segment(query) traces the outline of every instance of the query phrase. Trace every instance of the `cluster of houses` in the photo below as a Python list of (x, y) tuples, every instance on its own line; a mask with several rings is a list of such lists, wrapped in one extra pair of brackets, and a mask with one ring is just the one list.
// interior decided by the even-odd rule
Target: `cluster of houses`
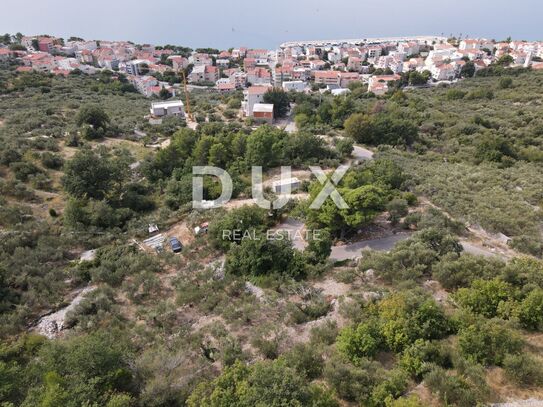
[(125, 41), (87, 41), (80, 39), (65, 41), (56, 37), (22, 37), (21, 43), (27, 51), (12, 51), (7, 48), (0, 48), (0, 59), (18, 58), (23, 63), (17, 70), (24, 71), (32, 70), (64, 75), (76, 69), (89, 74), (105, 69), (122, 72), (138, 91), (147, 96), (158, 95), (164, 88), (175, 96), (176, 86), (160, 79), (166, 74), (175, 75), (186, 71), (188, 84), (205, 86), (220, 92), (244, 91), (242, 110), (244, 116), (266, 121), (273, 118), (273, 106), (264, 103), (263, 96), (271, 87), (297, 92), (328, 91), (335, 95), (348, 93), (350, 83), (359, 82), (367, 85), (368, 91), (380, 96), (387, 92), (391, 83), (401, 79), (401, 74), (412, 71), (425, 72), (425, 77), (432, 81), (452, 81), (459, 77), (465, 64), (471, 61), (476, 71), (486, 67), (505, 55), (510, 55), (513, 65), (543, 69), (543, 42), (512, 41), (500, 42), (484, 39), (464, 39), (450, 42), (444, 37), (416, 37), (294, 42), (285, 43), (275, 50), (239, 48), (212, 53), (194, 52), (184, 54), (151, 45), (138, 45)]

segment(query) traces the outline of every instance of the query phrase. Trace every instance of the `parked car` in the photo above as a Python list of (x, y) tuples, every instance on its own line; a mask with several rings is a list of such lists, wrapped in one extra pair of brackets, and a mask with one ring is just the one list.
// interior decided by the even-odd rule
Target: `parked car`
[(183, 247), (180, 241), (175, 237), (170, 237), (169, 239), (169, 243), (171, 248), (174, 253), (178, 253), (182, 251)]

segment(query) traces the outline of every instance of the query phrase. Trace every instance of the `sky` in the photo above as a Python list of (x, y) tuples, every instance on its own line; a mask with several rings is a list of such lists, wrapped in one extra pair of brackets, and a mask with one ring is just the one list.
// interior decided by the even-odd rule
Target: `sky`
[(193, 47), (212, 47), (222, 49), (242, 46), (273, 49), (284, 41), (337, 39), (413, 35), (467, 35), (499, 40), (510, 36), (514, 39), (543, 40), (543, 0), (456, 0), (452, 1), (436, 0), (267, 0), (156, 0), (152, 1), (130, 0), (34, 0), (20, 1), (0, 0), (0, 14), (4, 16), (0, 25), (0, 33), (47, 34), (63, 37), (76, 36), (88, 39), (122, 40), (159, 45), (172, 44)]

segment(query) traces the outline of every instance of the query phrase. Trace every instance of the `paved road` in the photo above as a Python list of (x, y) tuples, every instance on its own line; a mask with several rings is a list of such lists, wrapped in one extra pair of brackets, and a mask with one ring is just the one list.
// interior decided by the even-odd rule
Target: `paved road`
[(382, 238), (362, 241), (342, 246), (336, 246), (332, 247), (332, 252), (329, 258), (336, 261), (341, 261), (351, 259), (356, 259), (361, 257), (361, 251), (364, 249), (370, 249), (380, 251), (388, 251), (392, 249), (396, 243), (410, 237), (410, 233), (400, 233)]
[[(397, 233), (397, 234), (381, 238), (361, 241), (341, 246), (333, 246), (330, 259), (336, 261), (360, 258), (362, 249), (371, 249), (381, 251), (390, 251), (398, 241), (407, 239), (411, 234), (407, 232)], [(307, 243), (304, 239), (306, 235), (305, 224), (292, 218), (288, 218), (282, 223), (273, 228), (274, 231), (282, 231), (290, 238), (295, 249), (302, 251), (306, 248)]]

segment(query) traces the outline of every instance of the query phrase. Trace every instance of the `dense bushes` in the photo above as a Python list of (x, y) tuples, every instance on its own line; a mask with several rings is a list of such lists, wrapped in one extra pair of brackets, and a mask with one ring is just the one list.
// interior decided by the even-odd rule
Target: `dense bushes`
[(497, 279), (493, 280), (474, 280), (469, 288), (462, 288), (457, 291), (455, 298), (461, 306), (475, 313), (480, 314), (488, 318), (492, 318), (498, 315), (500, 309), (506, 302), (511, 300), (515, 294), (512, 286), (505, 282)]
[(189, 407), (216, 407), (226, 405), (249, 406), (263, 405), (275, 407), (290, 405), (316, 405), (324, 407), (335, 407), (339, 404), (329, 393), (316, 385), (308, 385), (305, 376), (301, 376), (294, 370), (281, 361), (262, 362), (250, 367), (243, 365), (239, 362), (228, 368), (216, 379), (210, 382), (201, 383), (189, 397), (188, 402)]
[(388, 144), (394, 146), (400, 146), (411, 145), (416, 139), (418, 135), (418, 129), (411, 121), (394, 117), (382, 113), (375, 115), (355, 114), (348, 118), (345, 123), (345, 130), (346, 134), (357, 142), (372, 145)]
[(182, 129), (176, 132), (172, 137), (172, 142), (167, 148), (160, 150), (152, 160), (145, 163), (143, 170), (146, 176), (154, 180), (169, 177), (176, 168), (181, 169), (184, 174), (190, 174), (192, 165), (206, 165), (217, 166), (228, 171), (232, 177), (249, 171), (252, 165), (261, 167), (265, 169), (281, 165), (298, 165), (310, 163), (316, 163), (321, 160), (335, 157), (332, 150), (326, 146), (323, 140), (315, 136), (305, 133), (298, 133), (291, 135), (277, 128), (268, 126), (262, 126), (253, 131), (246, 131), (235, 125), (225, 125), (218, 123), (209, 123), (199, 127), (197, 131)]
[(23, 337), (12, 345), (0, 348), (0, 369), (3, 378), (1, 398), (8, 405), (22, 405), (26, 406), (47, 405), (80, 406), (88, 403), (97, 405), (118, 406), (119, 400), (132, 401), (137, 393), (135, 374), (131, 366), (132, 350), (128, 342), (117, 334), (100, 331), (81, 337), (75, 337), (64, 341), (46, 342), (42, 337), (34, 336)]
[(506, 375), (508, 378), (517, 384), (523, 386), (528, 386), (541, 385), (543, 382), (543, 370), (541, 362), (528, 354), (515, 355), (509, 354), (504, 358), (503, 365)]
[(479, 321), (464, 328), (460, 329), (458, 336), (458, 344), (460, 352), (467, 358), (474, 362), (486, 365), (502, 365), (506, 356), (510, 354), (516, 354), (521, 350), (522, 342), (515, 332), (503, 325), (503, 321), (486, 320)]
[(300, 279), (306, 275), (305, 262), (301, 254), (294, 250), (290, 242), (283, 240), (267, 240), (265, 236), (261, 236), (249, 237), (243, 240), (240, 245), (233, 245), (230, 249), (228, 253), (225, 266), (225, 270), (229, 273), (236, 275), (242, 275), (255, 277), (276, 276), (282, 276)]
[(358, 363), (362, 358), (374, 356), (377, 351), (387, 349), (400, 352), (418, 339), (428, 340), (442, 338), (450, 332), (450, 324), (442, 310), (433, 300), (415, 292), (400, 292), (389, 296), (378, 303), (373, 312), (377, 319), (370, 319), (354, 327), (349, 327), (343, 330), (338, 337), (338, 348), (352, 363)]
[(379, 276), (388, 281), (412, 280), (430, 273), (433, 265), (446, 255), (457, 255), (463, 250), (457, 239), (451, 235), (434, 228), (428, 228), (415, 234), (409, 239), (398, 243), (389, 253), (375, 252), (368, 252), (359, 263), (359, 269), (364, 271), (368, 269), (373, 269)]

